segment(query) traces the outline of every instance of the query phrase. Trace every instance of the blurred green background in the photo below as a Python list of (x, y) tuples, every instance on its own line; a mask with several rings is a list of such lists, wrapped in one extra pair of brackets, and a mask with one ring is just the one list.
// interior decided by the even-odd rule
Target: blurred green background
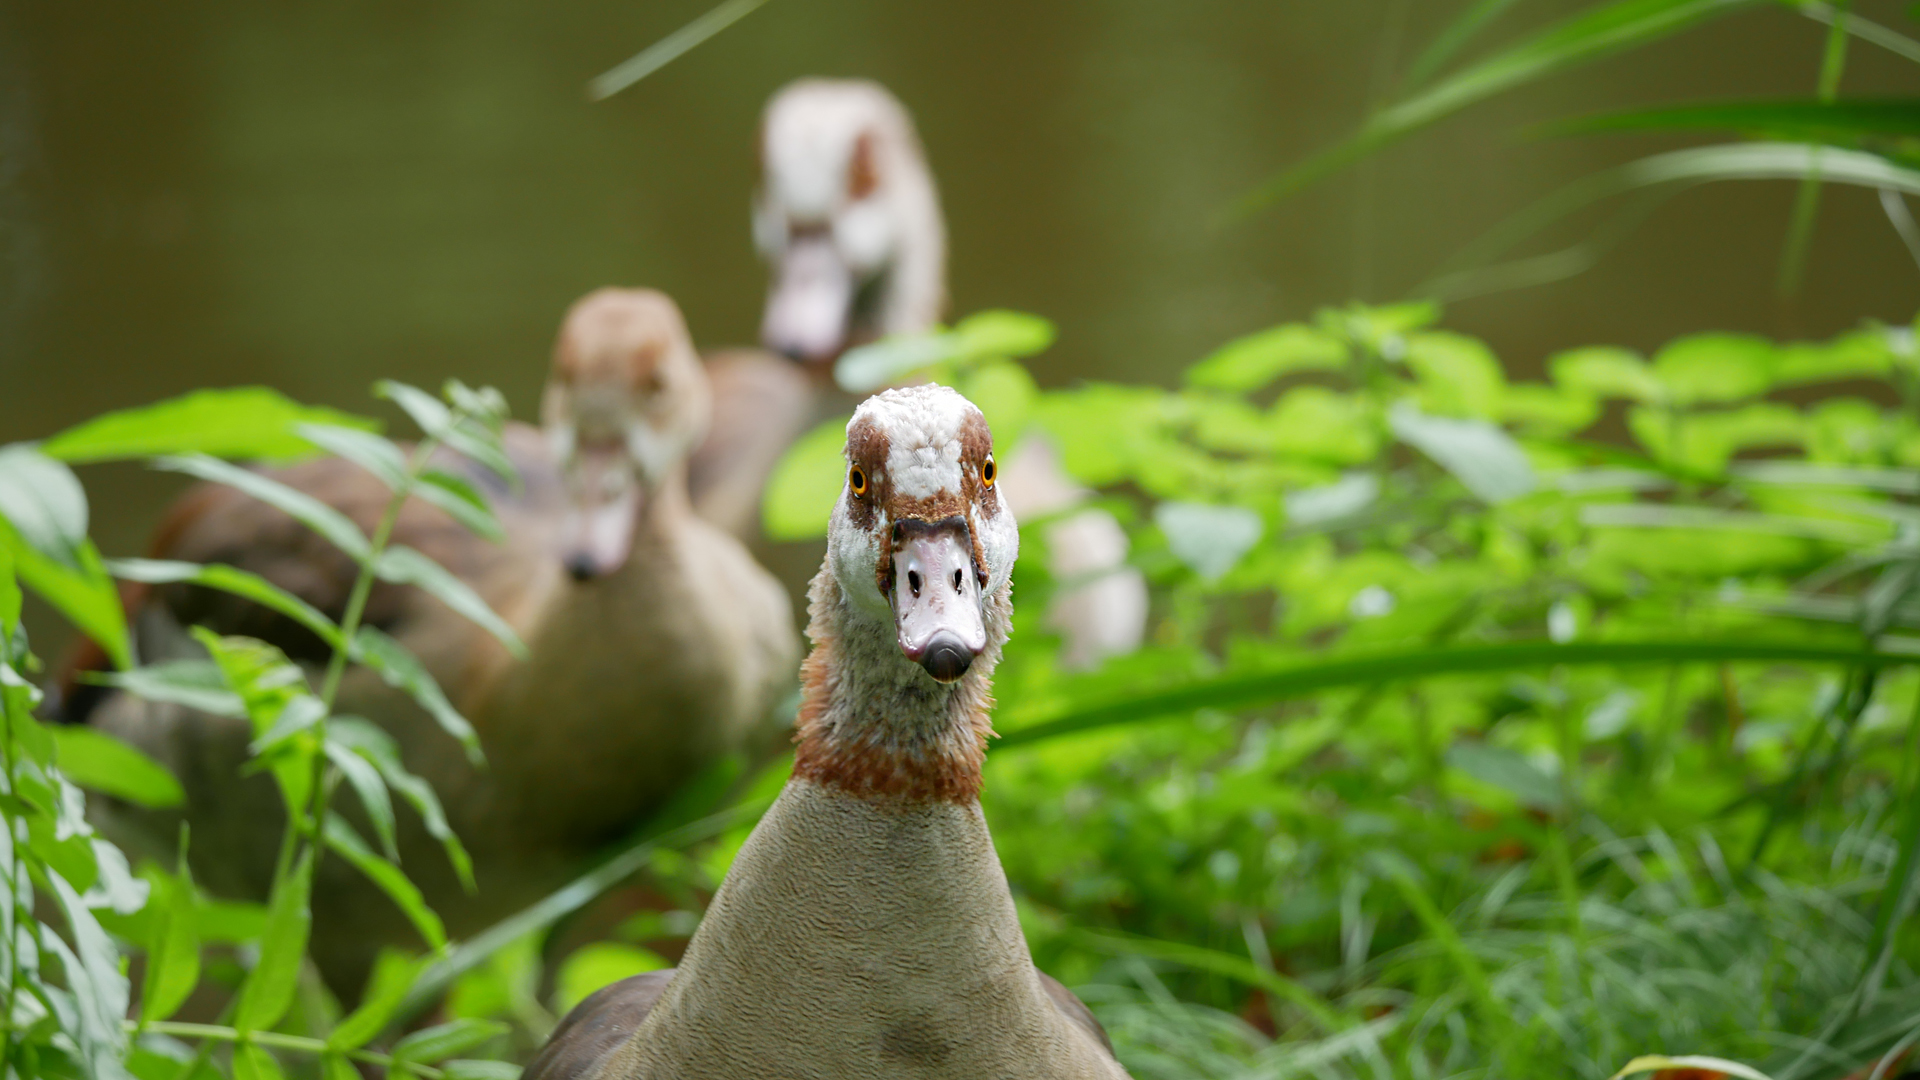
[[(377, 376), (435, 385), (447, 375), (502, 387), (521, 417), (532, 415), (558, 316), (574, 297), (607, 282), (659, 286), (679, 299), (700, 342), (729, 345), (754, 339), (764, 281), (747, 229), (758, 109), (773, 90), (798, 75), (864, 75), (889, 84), (916, 114), (950, 220), (953, 311), (1009, 306), (1045, 314), (1062, 328), (1058, 346), (1032, 367), (1044, 386), (1090, 377), (1164, 383), (1223, 340), (1348, 299), (1398, 300), (1451, 254), (1516, 208), (1598, 168), (1689, 141), (1685, 135), (1523, 139), (1526, 125), (1595, 110), (1688, 99), (1809, 95), (1819, 67), (1822, 31), (1785, 8), (1752, 11), (1493, 99), (1249, 220), (1221, 224), (1223, 208), (1256, 182), (1351, 130), (1410, 57), (1461, 5), (1382, 0), (1335, 4), (1189, 2), (893, 4), (778, 0), (618, 97), (590, 105), (585, 81), (707, 10), (706, 2), (530, 4), (477, 2), (134, 5), (35, 2), (0, 5), (0, 249), (5, 273), (0, 342), (0, 439), (40, 437), (99, 412), (203, 386), (266, 382), (300, 399), (359, 408)], [(1794, 191), (1791, 183), (1718, 184), (1676, 197), (1594, 270), (1570, 281), (1451, 305), (1448, 325), (1487, 340), (1517, 374), (1535, 373), (1549, 351), (1600, 340), (1643, 349), (1701, 328), (1826, 337), (1867, 317), (1911, 317), (1920, 276), (1868, 190), (1828, 188), (1801, 295), (1783, 302), (1772, 288)], [(92, 469), (96, 532), (104, 551), (136, 551), (173, 488), (139, 467)], [(1912, 66), (1876, 48), (1854, 49), (1845, 76), (1850, 97), (1912, 90)], [(1500, 21), (1503, 37), (1565, 17), (1582, 5), (1557, 0), (1518, 5)], [(1902, 4), (1868, 1), (1859, 13), (1906, 26)]]

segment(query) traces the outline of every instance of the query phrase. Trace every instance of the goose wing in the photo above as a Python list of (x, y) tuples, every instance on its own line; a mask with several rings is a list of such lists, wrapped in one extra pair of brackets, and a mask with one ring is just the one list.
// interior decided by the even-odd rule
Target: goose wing
[(606, 1055), (630, 1038), (644, 1021), (672, 979), (675, 969), (669, 968), (633, 976), (597, 990), (567, 1014), (538, 1055), (523, 1069), (522, 1080), (586, 1080)]

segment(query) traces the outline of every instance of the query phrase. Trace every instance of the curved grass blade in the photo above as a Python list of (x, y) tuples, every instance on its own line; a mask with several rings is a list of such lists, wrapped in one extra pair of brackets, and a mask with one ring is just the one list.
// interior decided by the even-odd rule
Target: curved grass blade
[(397, 863), (400, 858), (397, 848), (395, 811), (389, 791), (377, 767), (367, 758), (337, 741), (329, 740), (324, 747), (327, 758), (336, 766), (361, 801), (387, 860)]
[(192, 583), (238, 595), (284, 615), (311, 631), (331, 648), (338, 648), (343, 640), (336, 624), (316, 608), (258, 575), (222, 564), (199, 564), (175, 560), (115, 559), (106, 561), (106, 569), (116, 578), (150, 584)]
[(304, 406), (265, 386), (200, 390), (144, 406), (106, 413), (60, 433), (41, 443), (41, 451), (71, 464), (169, 454), (202, 453), (221, 458), (290, 461), (313, 456), (313, 446), (292, 432), (295, 424), (316, 423), (374, 431), (378, 422), (323, 407)]
[(1463, 47), (1476, 35), (1515, 4), (1517, 0), (1478, 0), (1438, 34), (1427, 48), (1415, 59), (1406, 76), (1406, 85), (1415, 86), (1423, 84), (1442, 68)]
[(1099, 950), (1121, 956), (1132, 955), (1167, 961), (1225, 977), (1266, 991), (1275, 997), (1292, 1003), (1311, 1015), (1324, 1031), (1331, 1033), (1351, 1027), (1356, 1021), (1296, 980), (1259, 966), (1247, 958), (1191, 944), (1117, 933), (1074, 930), (1068, 936), (1073, 940)]
[(1603, 665), (1750, 662), (1882, 668), (1920, 664), (1920, 656), (1770, 642), (1689, 641), (1526, 643), (1427, 647), (1342, 658), (1263, 671), (1214, 677), (1165, 690), (1140, 692), (1121, 698), (1080, 706), (1022, 723), (1016, 718), (999, 740), (1000, 748), (1027, 745), (1089, 730), (1171, 716), (1204, 708), (1231, 709), (1258, 706), (1337, 689), (1432, 677), (1542, 668), (1557, 665)]
[(728, 0), (624, 62), (593, 79), (588, 86), (588, 100), (601, 101), (636, 83), (762, 6), (767, 0)]
[(1909, 60), (1920, 63), (1920, 42), (1900, 34), (1885, 26), (1851, 12), (1843, 12), (1829, 4), (1817, 2), (1790, 3), (1793, 9), (1809, 18), (1827, 25), (1838, 25), (1845, 32)]
[(1564, 71), (1607, 55), (1647, 43), (1744, 8), (1758, 6), (1763, 0), (1615, 0), (1572, 17), (1456, 74), (1431, 87), (1380, 110), (1348, 139), (1295, 165), (1243, 195), (1231, 208), (1230, 216), (1243, 217), (1341, 169), (1403, 137), (1478, 102), (1543, 77)]
[(1871, 137), (1920, 136), (1920, 98), (1862, 99), (1827, 102), (1816, 100), (1732, 101), (1620, 111), (1561, 120), (1536, 128), (1534, 134), (1545, 137), (1636, 131), (1717, 130), (1764, 135), (1776, 139), (1846, 145)]

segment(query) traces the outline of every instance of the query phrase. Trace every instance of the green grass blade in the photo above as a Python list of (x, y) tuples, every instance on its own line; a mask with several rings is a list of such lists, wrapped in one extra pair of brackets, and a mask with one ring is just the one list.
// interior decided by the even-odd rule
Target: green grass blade
[(727, 0), (633, 57), (591, 80), (587, 95), (591, 101), (602, 101), (636, 83), (751, 13), (764, 4), (767, 0)]
[(1759, 4), (1761, 0), (1616, 0), (1576, 15), (1375, 114), (1350, 138), (1297, 164), (1253, 189), (1232, 206), (1234, 217), (1252, 213), (1352, 163), (1386, 145), (1482, 100), (1599, 58), (1663, 38), (1706, 21)]
[(1533, 132), (1542, 137), (1555, 137), (1610, 132), (1647, 131), (1714, 130), (1756, 134), (1784, 140), (1845, 144), (1877, 136), (1920, 136), (1920, 98), (1829, 100), (1800, 99), (1714, 102), (1621, 111), (1571, 118), (1543, 125)]
[(1143, 692), (1072, 708), (1026, 721), (1015, 713), (999, 743), (1000, 748), (1028, 745), (1066, 735), (1191, 712), (1203, 708), (1232, 709), (1263, 705), (1332, 690), (1431, 677), (1567, 666), (1747, 662), (1884, 668), (1920, 663), (1920, 657), (1776, 642), (1691, 640), (1683, 641), (1525, 643), (1428, 647), (1342, 658), (1200, 680), (1166, 690)]
[(1168, 961), (1215, 974), (1264, 990), (1282, 1000), (1292, 1003), (1311, 1015), (1324, 1030), (1330, 1033), (1348, 1028), (1358, 1021), (1343, 1014), (1319, 995), (1294, 979), (1263, 968), (1246, 958), (1191, 944), (1123, 934), (1088, 931), (1073, 931), (1070, 938), (1090, 947), (1120, 956), (1132, 955)]
[(1477, 34), (1515, 4), (1517, 0), (1478, 0), (1439, 33), (1428, 47), (1415, 59), (1406, 76), (1406, 85), (1415, 86), (1423, 84), (1435, 74)]

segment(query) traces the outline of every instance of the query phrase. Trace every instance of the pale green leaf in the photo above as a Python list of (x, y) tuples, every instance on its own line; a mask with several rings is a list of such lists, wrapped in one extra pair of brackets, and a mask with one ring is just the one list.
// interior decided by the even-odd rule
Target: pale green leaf
[(50, 456), (74, 463), (170, 454), (200, 453), (220, 458), (283, 461), (312, 456), (313, 446), (293, 433), (294, 425), (311, 422), (376, 431), (377, 422), (323, 407), (303, 406), (270, 389), (257, 386), (200, 390), (149, 405), (103, 414), (46, 440), (41, 449)]

